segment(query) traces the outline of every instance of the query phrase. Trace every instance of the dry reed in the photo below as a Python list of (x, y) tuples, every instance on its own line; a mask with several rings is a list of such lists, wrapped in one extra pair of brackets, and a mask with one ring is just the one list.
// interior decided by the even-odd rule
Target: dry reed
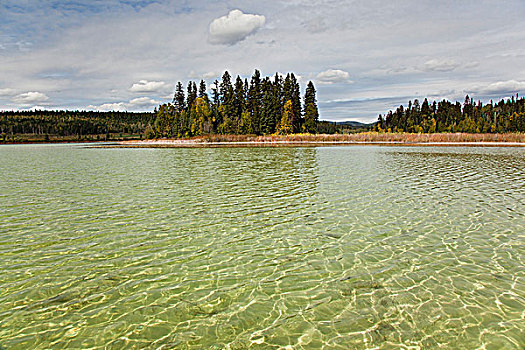
[(251, 135), (209, 135), (194, 137), (186, 141), (200, 143), (198, 142), (210, 143), (225, 142), (229, 143), (244, 142), (270, 143), (301, 142), (318, 142), (322, 143), (339, 142), (372, 142), (421, 143), (426, 143), (485, 142), (525, 142), (525, 134), (517, 133), (491, 134), (447, 133), (422, 134), (408, 133), (387, 133), (365, 132), (367, 133), (349, 134), (302, 134), (280, 135), (267, 135), (263, 136)]

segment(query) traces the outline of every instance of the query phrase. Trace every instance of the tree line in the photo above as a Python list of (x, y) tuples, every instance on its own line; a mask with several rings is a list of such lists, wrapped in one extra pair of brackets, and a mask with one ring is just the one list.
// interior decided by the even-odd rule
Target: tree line
[(4, 140), (10, 136), (23, 134), (44, 135), (51, 135), (65, 137), (76, 137), (80, 139), (84, 136), (89, 135), (132, 134), (136, 135), (143, 134), (147, 126), (153, 124), (156, 116), (150, 112), (139, 113), (129, 112), (70, 111), (58, 110), (37, 110), (35, 111), (8, 111), (0, 112), (0, 134)]
[(256, 69), (250, 80), (241, 78), (238, 74), (233, 83), (229, 72), (225, 71), (220, 82), (215, 80), (211, 89), (211, 96), (208, 96), (206, 84), (202, 79), (198, 85), (192, 81), (188, 82), (185, 92), (182, 82), (177, 82), (172, 102), (161, 105), (156, 112), (156, 120), (146, 131), (146, 138), (161, 137), (188, 137), (206, 134), (287, 134), (304, 132), (313, 133), (317, 132), (319, 117), (314, 84), (310, 81), (307, 85), (303, 100), (301, 102), (300, 87), (297, 79), (293, 73), (289, 73), (284, 77), (277, 73), (271, 78), (262, 76)]
[(390, 111), (384, 116), (380, 115), (374, 129), (381, 132), (400, 132), (429, 133), (444, 132), (487, 133), (525, 132), (525, 98), (521, 98), (517, 95), (506, 100), (502, 99), (495, 105), (493, 101), (485, 105), (481, 101), (475, 102), (470, 96), (466, 96), (463, 105), (459, 102), (452, 103), (446, 100), (429, 103), (426, 97), (421, 105), (418, 99), (409, 102), (407, 108), (400, 106), (394, 112)]
[(262, 77), (257, 69), (249, 81), (236, 76), (235, 82), (227, 71), (223, 74), (221, 81), (215, 80), (211, 88), (210, 97), (204, 80), (198, 86), (191, 80), (185, 89), (181, 82), (177, 83), (172, 102), (161, 105), (153, 112), (118, 112), (41, 110), (33, 111), (0, 111), (0, 140), (16, 139), (18, 135), (37, 135), (43, 140), (53, 136), (63, 138), (89, 139), (90, 135), (100, 135), (104, 138), (119, 137), (149, 138), (162, 137), (188, 137), (206, 134), (286, 134), (306, 132), (311, 133), (343, 133), (373, 130), (381, 132), (395, 132), (431, 133), (444, 132), (490, 133), (525, 132), (525, 98), (517, 96), (485, 104), (466, 96), (463, 104), (446, 100), (430, 102), (425, 98), (422, 104), (417, 99), (408, 103), (408, 107), (401, 106), (385, 115), (381, 115), (373, 126), (363, 124), (356, 127), (342, 123), (320, 121), (314, 84), (309, 82), (301, 99), (300, 86), (294, 74), (290, 73), (284, 77), (276, 73), (274, 77)]

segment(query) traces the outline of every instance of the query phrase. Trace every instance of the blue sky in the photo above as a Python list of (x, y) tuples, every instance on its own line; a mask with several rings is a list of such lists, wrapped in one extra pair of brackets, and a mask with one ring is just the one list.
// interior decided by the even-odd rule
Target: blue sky
[(525, 93), (525, 2), (521, 0), (492, 1), (482, 0), (444, 1), (412, 0), (383, 1), (297, 0), (263, 2), (259, 1), (85, 0), (68, 1), (50, 0), (0, 0), (0, 109), (31, 109), (152, 110), (158, 104), (170, 101), (175, 82), (204, 79), (210, 83), (227, 69), (234, 75), (249, 77), (257, 67), (266, 75), (292, 71), (299, 75), (303, 88), (310, 79), (317, 85), (321, 119), (374, 121), (377, 115), (415, 98), (463, 100), (465, 93), (484, 101)]

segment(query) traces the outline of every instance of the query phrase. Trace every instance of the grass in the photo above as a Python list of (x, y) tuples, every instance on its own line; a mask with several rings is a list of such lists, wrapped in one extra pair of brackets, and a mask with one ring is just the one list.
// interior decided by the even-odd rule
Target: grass
[[(308, 144), (313, 143), (325, 144), (330, 143), (381, 143), (385, 142), (404, 143), (464, 143), (495, 142), (502, 143), (506, 142), (519, 143), (525, 143), (525, 133), (476, 134), (462, 133), (435, 133), (431, 134), (362, 132), (354, 134), (302, 134), (280, 135), (266, 135), (262, 136), (252, 135), (206, 135), (189, 138), (150, 140), (148, 141), (164, 141), (168, 144), (193, 145), (212, 143), (247, 143), (282, 144), (291, 143), (295, 144), (302, 143)], [(52, 143), (61, 142), (83, 142), (104, 141), (107, 135), (84, 135), (80, 138), (76, 136), (62, 136), (50, 135), (46, 139), (45, 135), (19, 134), (4, 140), (0, 139), (0, 143), (33, 143), (48, 142)], [(140, 140), (140, 135), (122, 134), (110, 134), (110, 141), (124, 141), (128, 140), (133, 143)]]
[(251, 135), (208, 135), (195, 137), (187, 139), (179, 139), (182, 141), (210, 143), (226, 142), (230, 143), (243, 142), (262, 142), (266, 143), (283, 142), (318, 142), (322, 143), (339, 142), (390, 142), (413, 143), (458, 142), (525, 142), (525, 134), (519, 133), (489, 134), (449, 133), (418, 134), (414, 133), (388, 133), (367, 132), (355, 134), (302, 134), (280, 135), (267, 135), (263, 136)]

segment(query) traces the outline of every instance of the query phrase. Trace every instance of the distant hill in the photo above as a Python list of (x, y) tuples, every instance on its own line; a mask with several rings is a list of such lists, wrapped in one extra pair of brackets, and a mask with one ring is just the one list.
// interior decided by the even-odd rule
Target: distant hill
[(362, 132), (372, 130), (375, 123), (369, 123), (369, 124), (356, 121), (342, 121), (338, 122), (326, 121), (319, 121), (317, 127), (317, 132), (323, 134), (334, 134), (351, 133)]
[(340, 122), (336, 122), (337, 125), (345, 126), (355, 128), (365, 128), (373, 126), (375, 123), (376, 122), (368, 123), (364, 123), (356, 121), (344, 121)]

